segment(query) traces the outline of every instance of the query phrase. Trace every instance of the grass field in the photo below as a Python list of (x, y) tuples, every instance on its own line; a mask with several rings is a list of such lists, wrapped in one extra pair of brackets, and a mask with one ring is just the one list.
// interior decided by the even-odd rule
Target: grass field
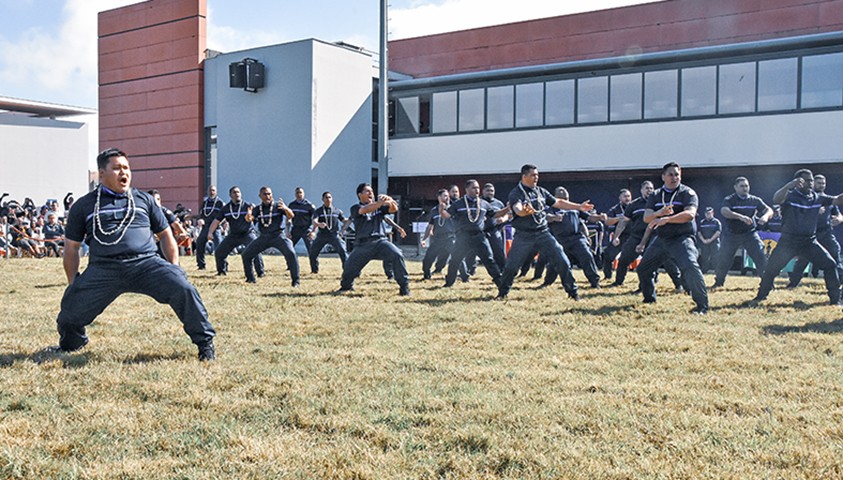
[(267, 257), (268, 275), (254, 286), (243, 282), (240, 258), (232, 258), (232, 271), (224, 278), (196, 270), (192, 257), (181, 260), (204, 298), (217, 332), (218, 361), (202, 365), (171, 309), (139, 295), (122, 296), (89, 329), (91, 344), (78, 353), (56, 356), (38, 354), (44, 347), (56, 344), (55, 319), (65, 282), (59, 259), (0, 261), (0, 478), (105, 479), (339, 478), (358, 479), (405, 478), (843, 478), (843, 311), (828, 305), (821, 280), (808, 279), (798, 291), (775, 290), (760, 309), (740, 307), (756, 293), (757, 278), (729, 277), (726, 289), (711, 294), (712, 313), (703, 317), (688, 314), (693, 305), (688, 296), (670, 293), (662, 282), (658, 304), (645, 305), (633, 294), (634, 274), (622, 290), (582, 290), (582, 301), (571, 302), (559, 286), (536, 292), (533, 284), (518, 280), (507, 302), (492, 302), (495, 291), (484, 271), (469, 283), (441, 290), (442, 278), (422, 283), (420, 263), (410, 261), (413, 297), (397, 297), (397, 285), (386, 281), (379, 264), (370, 263), (351, 295), (334, 296), (341, 275), (338, 259), (325, 259), (320, 275), (303, 275), (301, 288), (292, 290), (280, 257)]

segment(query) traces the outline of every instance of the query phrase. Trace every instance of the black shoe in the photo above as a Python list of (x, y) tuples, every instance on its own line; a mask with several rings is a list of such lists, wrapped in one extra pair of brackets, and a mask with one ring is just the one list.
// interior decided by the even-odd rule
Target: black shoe
[(568, 293), (568, 297), (572, 300), (576, 302), (580, 300), (580, 298), (578, 292), (574, 292), (572, 293)]
[(788, 284), (785, 288), (788, 290), (792, 290), (797, 288), (799, 284), (789, 283)]
[(246, 279), (246, 283), (256, 284), (256, 280), (252, 278), (253, 279)]
[(643, 303), (648, 304), (652, 303), (656, 303), (656, 298), (650, 297), (648, 297), (643, 299)]
[(203, 266), (197, 266), (197, 269), (200, 270), (206, 270), (206, 268), (203, 264)]
[(47, 347), (41, 353), (50, 354), (62, 354), (75, 352), (80, 350), (86, 346), (90, 341), (86, 338), (82, 344), (78, 346), (70, 348), (65, 348), (59, 345)]
[(427, 273), (425, 274), (423, 274), (422, 280), (431, 280), (431, 274)]
[(311, 270), (311, 274), (318, 274), (318, 270)]
[(442, 272), (442, 269), (436, 269), (431, 273), (434, 275), (438, 274)]
[(227, 274), (226, 272), (222, 271), (216, 273), (217, 276), (226, 276)]
[(399, 294), (401, 296), (411, 296), (411, 293), (408, 285), (405, 285), (400, 287)]
[(293, 281), (292, 279), (291, 286), (294, 288), (298, 288), (300, 285), (300, 283), (299, 279), (294, 279)]
[(257, 277), (260, 278), (266, 277), (265, 276), (265, 272), (259, 272), (261, 273), (257, 273)]
[(544, 289), (550, 286), (550, 284), (543, 283), (536, 287), (537, 291), (538, 290)]
[(746, 303), (746, 306), (751, 307), (758, 307), (763, 300), (765, 300), (765, 297), (756, 296), (756, 297)]
[(601, 285), (598, 283), (592, 283), (591, 286), (592, 289), (602, 289)]
[(450, 283), (446, 282), (443, 286), (443, 288), (451, 288), (454, 284), (455, 283)]
[(720, 288), (724, 287), (724, 283), (715, 282), (710, 288), (709, 286), (709, 290), (714, 291)]
[(354, 291), (354, 287), (344, 288), (341, 287), (341, 288), (335, 291), (334, 293), (338, 295), (341, 295), (345, 293)]
[(708, 307), (697, 307), (693, 309), (692, 308), (691, 313), (697, 315), (707, 315), (709, 310)]
[(211, 361), (216, 360), (214, 344), (212, 338), (204, 343), (198, 346), (198, 358), (200, 362)]
[(505, 294), (497, 293), (499, 294), (495, 297), (494, 298), (495, 301), (506, 301), (507, 299), (507, 295)]

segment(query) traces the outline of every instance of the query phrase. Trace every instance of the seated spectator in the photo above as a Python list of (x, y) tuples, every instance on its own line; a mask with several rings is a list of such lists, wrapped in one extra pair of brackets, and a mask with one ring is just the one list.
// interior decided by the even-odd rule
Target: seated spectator
[(12, 241), (12, 245), (18, 248), (23, 252), (28, 253), (33, 257), (40, 258), (44, 256), (42, 248), (33, 237), (33, 233), (30, 220), (24, 215), (19, 215), (15, 225), (11, 225)]
[(61, 257), (61, 251), (60, 247), (64, 247), (64, 228), (61, 223), (58, 222), (58, 218), (56, 212), (50, 212), (47, 217), (49, 221), (43, 226), (44, 244), (48, 253), (51, 252), (57, 257)]

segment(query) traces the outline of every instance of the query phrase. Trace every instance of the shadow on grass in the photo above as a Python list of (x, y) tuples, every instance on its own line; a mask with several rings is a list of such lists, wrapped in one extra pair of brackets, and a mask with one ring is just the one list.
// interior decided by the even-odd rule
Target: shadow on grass
[(49, 347), (30, 354), (15, 353), (5, 354), (0, 354), (0, 368), (6, 368), (12, 366), (15, 362), (30, 361), (39, 365), (56, 360), (61, 360), (63, 368), (78, 368), (86, 366), (88, 362), (87, 356), (81, 353), (66, 353), (50, 351)]
[(608, 316), (624, 312), (633, 312), (637, 308), (633, 305), (617, 305), (605, 306), (597, 308), (587, 308), (583, 307), (578, 303), (570, 302), (570, 308), (556, 312), (556, 314), (572, 313), (585, 315)]
[[(317, 293), (316, 294), (296, 291), (282, 291), (280, 292), (269, 293), (263, 294), (264, 297), (271, 298), (303, 298), (310, 297), (314, 295), (321, 295)], [(333, 294), (333, 292), (322, 293), (324, 294)]]
[(66, 287), (67, 285), (68, 284), (63, 284), (59, 283), (61, 284), (54, 284), (38, 285), (34, 285), (33, 288), (38, 289), (44, 289), (53, 288)]
[(762, 330), (763, 334), (768, 335), (782, 335), (792, 333), (818, 333), (831, 334), (843, 332), (843, 319), (839, 319), (831, 322), (818, 322), (805, 324), (801, 326), (781, 325), (771, 325), (765, 326)]
[(493, 294), (489, 296), (465, 297), (443, 298), (421, 299), (411, 297), (408, 301), (411, 302), (434, 307), (438, 307), (454, 303), (491, 302), (494, 298)]

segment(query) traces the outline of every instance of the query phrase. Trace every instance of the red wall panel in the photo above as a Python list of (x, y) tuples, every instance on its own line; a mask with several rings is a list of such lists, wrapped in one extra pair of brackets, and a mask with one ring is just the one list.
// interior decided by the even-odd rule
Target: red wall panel
[(143, 189), (159, 188), (166, 205), (172, 207), (179, 202), (196, 211), (202, 196), (204, 173), (202, 62), (206, 45), (206, 0), (151, 0), (146, 2), (99, 13), (99, 85), (100, 141), (101, 147), (118, 146), (128, 153), (134, 174), (133, 186)]
[(624, 55), (631, 51), (652, 52), (759, 40), (833, 31), (843, 30), (843, 0), (668, 0), (647, 4), (421, 37), (389, 42), (390, 69), (418, 77), (427, 77), (493, 69)]

